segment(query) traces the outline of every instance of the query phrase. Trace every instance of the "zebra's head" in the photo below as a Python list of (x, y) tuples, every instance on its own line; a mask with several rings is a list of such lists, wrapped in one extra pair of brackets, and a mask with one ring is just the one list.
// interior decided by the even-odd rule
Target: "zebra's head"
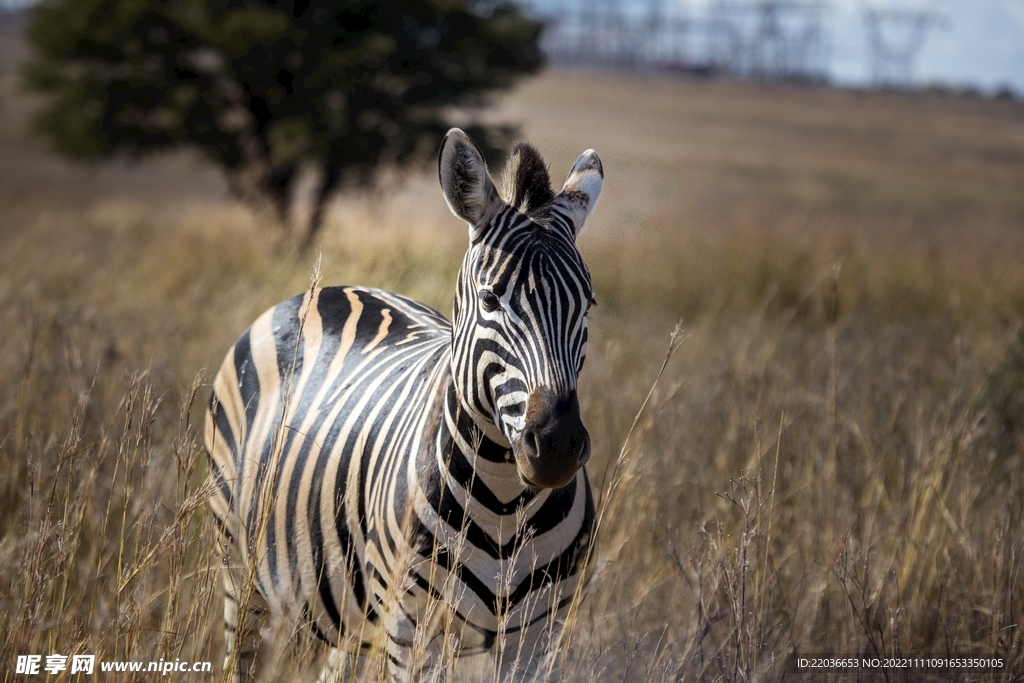
[(454, 214), (468, 223), (470, 244), (460, 271), (454, 307), (452, 373), (462, 406), (493, 441), (510, 443), (520, 478), (528, 485), (553, 489), (568, 484), (590, 456), (590, 438), (580, 416), (576, 382), (584, 361), (587, 342), (587, 312), (594, 299), (590, 275), (575, 242), (600, 194), (604, 177), (601, 163), (594, 150), (585, 151), (574, 164), (560, 193), (553, 191), (544, 161), (530, 145), (516, 144), (507, 162), (500, 194), (493, 183), (480, 150), (462, 130), (451, 129), (441, 144), (438, 173), (445, 198)]

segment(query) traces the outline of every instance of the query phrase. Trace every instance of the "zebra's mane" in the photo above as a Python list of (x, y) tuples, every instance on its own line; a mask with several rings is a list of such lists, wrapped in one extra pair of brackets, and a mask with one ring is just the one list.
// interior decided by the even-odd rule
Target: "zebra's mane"
[(537, 150), (528, 143), (518, 142), (513, 147), (503, 173), (502, 184), (502, 199), (511, 206), (523, 213), (530, 214), (550, 202), (554, 197), (546, 164)]

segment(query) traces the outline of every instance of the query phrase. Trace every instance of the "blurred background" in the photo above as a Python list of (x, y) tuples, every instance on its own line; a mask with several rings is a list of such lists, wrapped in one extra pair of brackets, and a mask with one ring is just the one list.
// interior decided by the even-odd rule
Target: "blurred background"
[[(789, 652), (1001, 656), (1012, 675), (1023, 675), (1024, 535), (1024, 7), (1020, 0), (942, 2), (598, 0), (594, 2), (327, 2), (101, 0), (0, 2), (0, 669), (9, 680), (17, 654), (86, 653), (109, 659), (221, 661), (220, 600), (209, 526), (199, 491), (206, 467), (199, 437), (209, 381), (233, 340), (267, 307), (306, 288), (319, 254), (324, 284), (364, 284), (400, 292), (449, 313), (467, 234), (442, 201), (434, 168), (438, 140), (450, 124), (465, 127), (487, 149), (495, 177), (511, 140), (528, 139), (546, 157), (557, 185), (582, 150), (596, 148), (607, 172), (604, 194), (579, 241), (598, 293), (580, 396), (595, 448), (590, 472), (607, 518), (588, 596), (561, 664), (564, 680), (781, 680)], [(628, 436), (681, 319), (686, 334)]]
[(770, 80), (802, 80), (860, 87), (934, 88), (1010, 94), (1024, 87), (1024, 51), (1020, 38), (1024, 25), (1024, 8), (1014, 0), (981, 0), (973, 3), (950, 0), (599, 0), (591, 3), (562, 1), (529, 3), (534, 12), (547, 19), (550, 27), (543, 40), (546, 51), (560, 61), (595, 62)]

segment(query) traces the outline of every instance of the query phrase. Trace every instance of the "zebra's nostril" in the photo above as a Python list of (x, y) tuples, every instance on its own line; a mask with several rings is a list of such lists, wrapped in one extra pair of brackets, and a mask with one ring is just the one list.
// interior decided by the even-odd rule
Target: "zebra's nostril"
[(534, 459), (539, 458), (539, 449), (535, 432), (527, 430), (523, 435), (522, 440), (523, 447), (526, 454), (529, 458)]
[(578, 463), (581, 468), (584, 465), (589, 461), (591, 454), (591, 445), (588, 437), (584, 442), (579, 458)]

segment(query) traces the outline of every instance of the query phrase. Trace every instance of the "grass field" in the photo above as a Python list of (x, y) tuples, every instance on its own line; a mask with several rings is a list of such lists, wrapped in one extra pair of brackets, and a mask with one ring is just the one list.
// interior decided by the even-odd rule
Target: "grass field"
[[(580, 151), (593, 146), (605, 162), (605, 192), (580, 242), (598, 291), (580, 397), (595, 449), (590, 471), (606, 515), (591, 581), (560, 665), (565, 681), (782, 680), (787, 653), (970, 654), (1002, 657), (1005, 676), (1024, 677), (1024, 471), (1024, 105), (553, 70), (500, 101), (494, 115), (519, 121), (560, 182)], [(13, 69), (23, 49), (9, 31), (0, 35), (0, 653), (3, 680), (29, 680), (13, 672), (17, 654), (90, 653), (106, 660), (211, 660), (219, 671), (221, 603), (201, 485), (206, 471), (199, 437), (208, 381), (231, 342), (267, 307), (308, 287), (315, 255), (299, 253), (274, 222), (230, 201), (217, 173), (190, 155), (81, 168), (53, 158), (25, 134), (32, 101), (16, 92)], [(344, 197), (334, 208), (322, 237), (323, 281), (387, 287), (449, 312), (466, 230), (448, 211), (431, 172), (374, 196)], [(670, 333), (681, 318), (685, 333), (630, 438), (626, 437), (669, 348)]]

